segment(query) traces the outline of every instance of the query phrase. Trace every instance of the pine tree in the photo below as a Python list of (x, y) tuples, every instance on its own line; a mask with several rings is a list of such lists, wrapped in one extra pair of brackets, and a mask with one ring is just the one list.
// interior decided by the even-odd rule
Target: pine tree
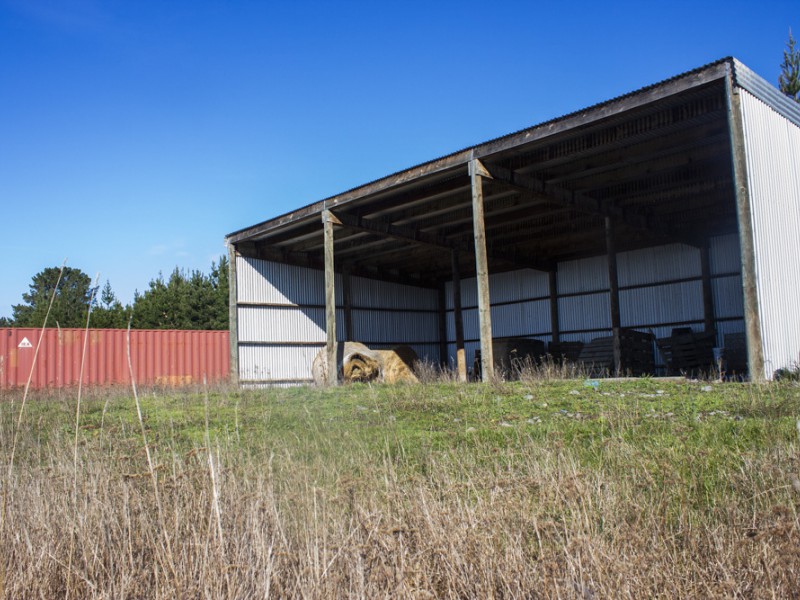
[(84, 327), (92, 290), (90, 277), (79, 269), (65, 267), (62, 274), (59, 267), (49, 267), (34, 275), (28, 292), (23, 294), (23, 303), (12, 306), (14, 324), (18, 327), (41, 327), (45, 320), (50, 302), (55, 289), (55, 295), (48, 322), (50, 326), (60, 325), (62, 327)]
[(123, 306), (121, 302), (117, 299), (112, 289), (108, 279), (100, 294), (99, 302), (96, 302), (92, 312), (91, 321), (91, 327), (98, 328), (115, 328), (119, 329), (126, 328), (131, 310), (130, 306)]
[(796, 42), (790, 28), (789, 33), (789, 39), (787, 43), (787, 48), (783, 53), (784, 59), (781, 65), (781, 73), (779, 77), (779, 88), (785, 94), (796, 101), (800, 102), (800, 65), (800, 51), (796, 47)]
[(211, 273), (207, 275), (198, 270), (187, 272), (176, 267), (167, 280), (161, 273), (157, 278), (150, 281), (148, 289), (143, 293), (135, 293), (133, 305), (133, 327), (141, 329), (147, 328), (160, 329), (226, 329), (228, 325), (228, 265), (227, 258), (222, 256), (218, 264), (212, 262)]

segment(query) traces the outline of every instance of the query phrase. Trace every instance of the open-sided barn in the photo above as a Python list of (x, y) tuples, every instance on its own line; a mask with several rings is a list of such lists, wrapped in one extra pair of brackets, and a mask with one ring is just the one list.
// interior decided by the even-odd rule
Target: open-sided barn
[(800, 278), (800, 107), (734, 58), (727, 58), (607, 102), (447, 155), (226, 236), (231, 258), (231, 345), (233, 374), (242, 384), (294, 384), (310, 381), (312, 360), (322, 347), (335, 357), (335, 341), (356, 340), (377, 348), (407, 343), (429, 361), (470, 366), (479, 348), (484, 378), (493, 375), (493, 338), (537, 338), (558, 352), (574, 341), (612, 352), (614, 366), (626, 368), (631, 345), (658, 339), (655, 366), (681, 368), (677, 355), (690, 338), (697, 352), (721, 348), (728, 361), (758, 380), (800, 359), (800, 311), (797, 307)]

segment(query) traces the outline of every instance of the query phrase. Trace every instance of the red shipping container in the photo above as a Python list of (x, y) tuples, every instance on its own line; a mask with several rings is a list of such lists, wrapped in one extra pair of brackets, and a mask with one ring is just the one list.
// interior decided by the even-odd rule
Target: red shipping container
[[(83, 385), (99, 385), (130, 384), (127, 330), (111, 329), (65, 329), (0, 328), (0, 388), (24, 387), (30, 376), (32, 389), (53, 388), (77, 385), (80, 377), (81, 361), (85, 349)], [(149, 330), (130, 330), (130, 354), (136, 385), (173, 385), (202, 384), (204, 378), (209, 383), (229, 380), (229, 331)]]

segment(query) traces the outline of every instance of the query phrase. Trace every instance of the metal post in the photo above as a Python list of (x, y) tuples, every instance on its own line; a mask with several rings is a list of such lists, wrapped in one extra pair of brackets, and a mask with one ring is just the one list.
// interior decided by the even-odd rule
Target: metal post
[(326, 383), (330, 385), (337, 385), (338, 381), (337, 346), (336, 341), (336, 318), (335, 295), (334, 250), (334, 233), (333, 229), (334, 217), (329, 211), (325, 210), (322, 214), (324, 233), (324, 262), (326, 321), (326, 352), (327, 360)]
[(491, 310), (489, 287), (488, 265), (484, 216), (483, 177), (490, 176), (478, 159), (472, 159), (469, 164), (469, 172), (471, 180), (473, 216), (473, 231), (474, 235), (479, 316), (481, 355), (482, 379), (485, 383), (494, 379), (494, 367), (492, 341)]
[(613, 220), (609, 217), (605, 217), (605, 231), (608, 265), (608, 272), (610, 288), (610, 295), (609, 299), (613, 341), (613, 356), (614, 372), (617, 376), (620, 374), (622, 366), (620, 325), (621, 321), (620, 315), (619, 292), (616, 251)]
[(467, 374), (466, 359), (464, 341), (463, 318), (461, 296), (461, 283), (460, 274), (459, 255), (457, 251), (452, 251), (451, 255), (452, 263), (453, 296), (454, 310), (454, 323), (456, 342), (456, 361), (458, 380), (462, 382), (467, 382)]

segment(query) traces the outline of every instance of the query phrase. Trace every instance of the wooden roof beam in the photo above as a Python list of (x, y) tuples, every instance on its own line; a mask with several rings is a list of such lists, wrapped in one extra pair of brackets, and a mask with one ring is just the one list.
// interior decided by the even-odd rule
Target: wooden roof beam
[(569, 190), (558, 186), (548, 185), (542, 180), (507, 169), (498, 165), (484, 163), (484, 167), (494, 181), (534, 193), (547, 200), (597, 217), (608, 217), (616, 220), (632, 228), (646, 231), (690, 246), (699, 247), (702, 242), (690, 236), (683, 235), (660, 224), (651, 221), (648, 217), (633, 210), (624, 210), (602, 202), (585, 194)]

